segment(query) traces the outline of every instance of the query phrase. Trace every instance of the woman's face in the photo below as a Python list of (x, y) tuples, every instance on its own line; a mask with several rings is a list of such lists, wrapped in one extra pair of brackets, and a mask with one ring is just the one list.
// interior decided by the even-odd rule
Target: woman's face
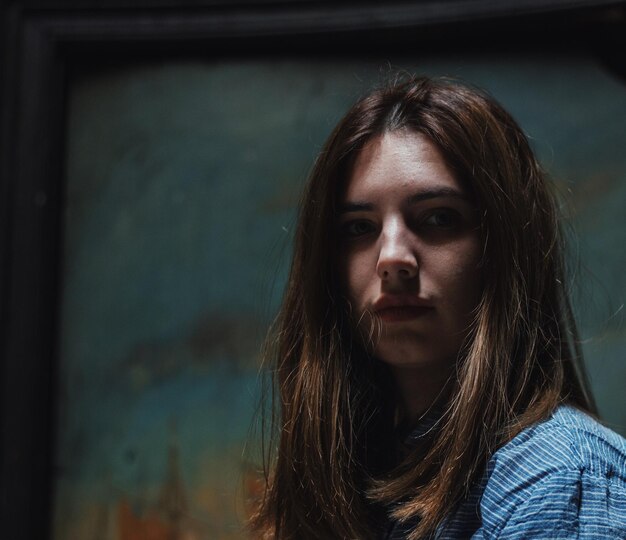
[(370, 334), (376, 317), (380, 322), (380, 333), (374, 343), (374, 355), (393, 366), (447, 369), (456, 361), (460, 347), (468, 332), (480, 295), (481, 274), (478, 267), (481, 253), (477, 214), (469, 195), (444, 162), (438, 150), (424, 135), (409, 130), (398, 130), (378, 137), (369, 142), (358, 156), (340, 203), (338, 227), (340, 237), (339, 260), (344, 293), (351, 303), (353, 319), (362, 334)]

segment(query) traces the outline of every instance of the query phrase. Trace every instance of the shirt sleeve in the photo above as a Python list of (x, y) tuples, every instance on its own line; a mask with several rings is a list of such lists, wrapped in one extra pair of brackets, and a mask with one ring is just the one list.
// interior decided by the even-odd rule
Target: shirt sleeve
[(514, 482), (497, 474), (489, 481), (482, 498), (480, 507), (483, 524), (472, 538), (488, 540), (500, 538), (509, 540), (554, 539), (574, 539), (587, 540), (626, 539), (626, 484), (623, 477), (615, 475), (606, 476), (581, 470), (554, 470), (520, 482)]

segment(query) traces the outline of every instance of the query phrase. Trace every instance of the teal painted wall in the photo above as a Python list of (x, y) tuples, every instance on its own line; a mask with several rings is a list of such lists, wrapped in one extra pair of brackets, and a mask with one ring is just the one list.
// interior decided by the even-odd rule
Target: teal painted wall
[[(256, 403), (259, 346), (279, 302), (285, 279), (297, 199), (311, 162), (336, 121), (357, 97), (387, 74), (389, 62), (252, 61), (142, 65), (74, 80), (69, 98), (66, 203), (63, 271), (59, 426), (53, 538), (126, 540), (143, 527), (168, 527), (167, 509), (177, 508), (176, 525), (191, 538), (243, 538), (239, 524), (246, 511), (242, 491), (254, 489), (254, 476), (242, 452)], [(622, 390), (626, 377), (626, 335), (622, 308), (626, 295), (625, 213), (626, 203), (626, 88), (585, 56), (476, 56), (429, 57), (421, 61), (395, 59), (393, 65), (413, 71), (461, 77), (490, 90), (521, 123), (543, 163), (562, 191), (565, 213), (575, 232), (572, 259), (577, 269), (576, 303), (590, 372), (603, 416), (614, 429), (626, 434), (626, 398)]]

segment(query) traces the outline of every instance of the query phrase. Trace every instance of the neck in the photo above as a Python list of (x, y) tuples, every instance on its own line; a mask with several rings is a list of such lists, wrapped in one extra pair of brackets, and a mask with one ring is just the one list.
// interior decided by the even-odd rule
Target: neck
[(429, 408), (436, 401), (442, 396), (445, 391), (445, 387), (449, 376), (449, 372), (439, 373), (434, 373), (430, 370), (413, 366), (392, 366), (391, 368), (393, 377), (401, 399), (400, 404), (406, 420), (409, 425), (415, 425), (419, 419)]

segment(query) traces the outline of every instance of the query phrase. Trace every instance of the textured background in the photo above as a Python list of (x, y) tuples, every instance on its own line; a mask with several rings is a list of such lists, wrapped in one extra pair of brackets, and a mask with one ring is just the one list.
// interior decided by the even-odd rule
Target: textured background
[(243, 538), (239, 524), (246, 511), (243, 495), (254, 490), (254, 466), (243, 451), (257, 401), (259, 346), (279, 302), (285, 278), (297, 199), (312, 160), (339, 117), (371, 84), (386, 78), (391, 66), (415, 72), (456, 76), (489, 89), (521, 123), (544, 165), (561, 189), (567, 221), (572, 227), (572, 265), (576, 271), (574, 291), (590, 376), (604, 417), (610, 426), (626, 435), (625, 363), (626, 337), (622, 307), (626, 296), (626, 230), (626, 89), (588, 57), (546, 55), (542, 57), (482, 55), (371, 62), (289, 61), (149, 64), (73, 80), (69, 101), (62, 307), (59, 431), (57, 441), (54, 539), (117, 540), (165, 538), (174, 526), (185, 539)]

